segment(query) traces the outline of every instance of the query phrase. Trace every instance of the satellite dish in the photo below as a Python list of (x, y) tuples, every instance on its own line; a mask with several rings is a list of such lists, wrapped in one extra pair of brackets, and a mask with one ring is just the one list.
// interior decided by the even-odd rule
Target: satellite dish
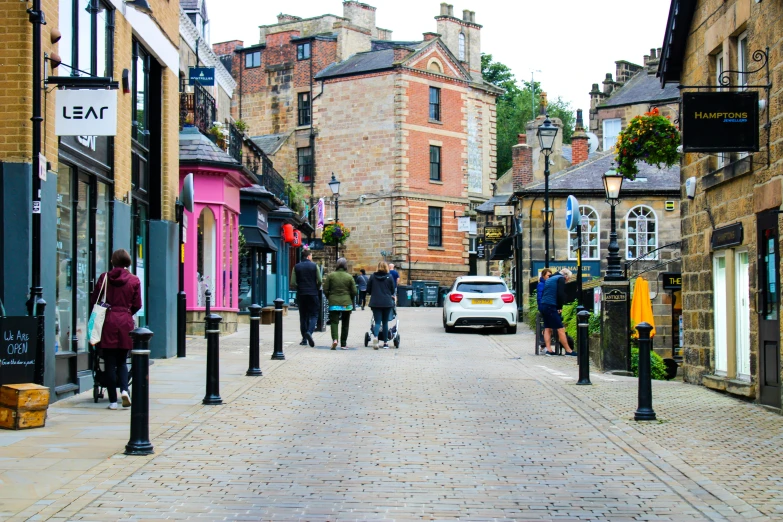
[(180, 194), (179, 195), (179, 200), (180, 202), (188, 212), (193, 212), (194, 192), (193, 174), (190, 173), (185, 176)]
[(589, 150), (588, 154), (592, 154), (598, 149), (599, 145), (599, 140), (596, 134), (591, 132), (587, 132), (586, 134), (588, 138), (588, 144)]

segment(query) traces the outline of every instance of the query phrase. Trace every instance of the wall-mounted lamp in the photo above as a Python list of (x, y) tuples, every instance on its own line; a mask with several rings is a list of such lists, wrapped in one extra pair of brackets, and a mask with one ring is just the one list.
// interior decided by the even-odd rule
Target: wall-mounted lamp
[(53, 28), (50, 32), (50, 40), (52, 44), (54, 44), (58, 42), (62, 37), (62, 35), (58, 28)]
[(56, 69), (61, 63), (62, 62), (60, 57), (57, 53), (53, 53), (47, 57), (46, 58), (50, 63), (52, 70)]

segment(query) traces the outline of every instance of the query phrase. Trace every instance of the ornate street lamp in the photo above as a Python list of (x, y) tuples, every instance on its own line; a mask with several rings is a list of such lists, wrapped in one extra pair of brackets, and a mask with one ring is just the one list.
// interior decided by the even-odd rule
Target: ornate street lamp
[[(338, 181), (332, 172), (331, 179), (328, 183), (329, 187), (334, 195), (335, 201), (335, 225), (339, 224), (339, 199), (340, 181)], [(339, 241), (335, 241), (335, 260), (339, 259)]]
[(551, 155), (555, 140), (558, 131), (558, 127), (553, 125), (547, 115), (542, 125), (539, 126), (537, 133), (539, 140), (541, 150), (545, 157), (545, 169), (544, 173), (545, 179), (545, 222), (544, 226), (545, 236), (545, 267), (548, 268), (550, 259), (549, 250), (549, 216), (550, 212), (549, 205), (549, 156)]
[(613, 167), (603, 175), (603, 179), (607, 201), (611, 207), (611, 223), (610, 240), (608, 248), (608, 252), (607, 269), (605, 275), (604, 280), (609, 281), (622, 281), (624, 278), (621, 268), (619, 252), (619, 245), (617, 239), (615, 207), (619, 204), (622, 185), (625, 176), (619, 174)]

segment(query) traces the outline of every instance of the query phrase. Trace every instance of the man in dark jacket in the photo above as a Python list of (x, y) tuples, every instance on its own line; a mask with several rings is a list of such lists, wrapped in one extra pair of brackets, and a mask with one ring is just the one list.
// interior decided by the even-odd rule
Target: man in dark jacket
[(576, 352), (572, 351), (568, 342), (560, 314), (563, 306), (566, 304), (566, 290), (565, 286), (572, 274), (568, 269), (563, 269), (548, 278), (545, 283), (541, 297), (539, 310), (543, 318), (545, 330), (544, 335), (546, 347), (546, 355), (551, 356), (556, 354), (551, 348), (551, 334), (552, 330), (556, 331), (559, 341), (566, 351), (566, 355), (572, 356), (576, 356)]
[(322, 283), (321, 273), (318, 267), (312, 260), (312, 252), (304, 249), (303, 260), (295, 265), (291, 277), (291, 286), (297, 290), (297, 298), (299, 306), (300, 329), (303, 339), (301, 345), (309, 344), (312, 348), (316, 345), (312, 336), (316, 326), (320, 304), (319, 293)]
[[(543, 292), (546, 280), (551, 276), (552, 270), (548, 268), (544, 268), (541, 272), (539, 281), (537, 287), (537, 306), (540, 312), (541, 304), (541, 299)], [(541, 336), (538, 340), (539, 346), (542, 350), (545, 346), (545, 342), (543, 337), (545, 328), (541, 328)], [(539, 318), (541, 315), (539, 312)], [(541, 321), (540, 317), (538, 320)]]
[(358, 276), (356, 281), (359, 293), (358, 300), (362, 310), (364, 310), (366, 305), (366, 300), (368, 280), (365, 269), (360, 269), (361, 274)]

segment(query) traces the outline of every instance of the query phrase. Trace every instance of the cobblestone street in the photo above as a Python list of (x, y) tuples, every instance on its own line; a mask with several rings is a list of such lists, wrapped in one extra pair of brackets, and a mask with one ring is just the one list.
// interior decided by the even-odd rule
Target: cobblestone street
[(129, 458), (121, 453), (127, 440), (128, 411), (110, 412), (87, 393), (51, 406), (46, 428), (24, 432), (0, 432), (0, 518), (11, 520), (383, 520), (780, 520), (783, 516), (783, 417), (760, 407), (682, 382), (653, 382), (653, 393), (658, 422), (635, 423), (636, 379), (592, 373), (593, 386), (576, 386), (576, 358), (533, 356), (533, 335), (524, 328), (516, 335), (470, 333), (444, 334), (439, 309), (401, 308), (401, 348), (375, 351), (362, 345), (370, 319), (370, 310), (353, 313), (349, 351), (329, 351), (330, 333), (315, 333), (316, 348), (299, 346), (297, 311), (286, 316), (286, 361), (270, 361), (272, 326), (262, 326), (262, 377), (247, 377), (247, 329), (221, 340), (221, 406), (203, 406), (205, 341), (193, 338), (188, 344), (188, 358), (157, 361), (151, 368), (151, 435), (155, 455)]

